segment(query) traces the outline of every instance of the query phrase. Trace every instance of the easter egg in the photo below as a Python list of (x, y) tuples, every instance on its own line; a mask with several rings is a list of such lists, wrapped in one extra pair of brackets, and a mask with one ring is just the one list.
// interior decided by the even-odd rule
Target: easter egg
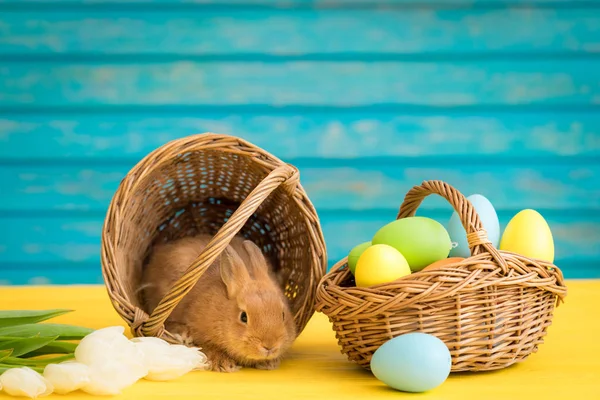
[(451, 356), (449, 350), (443, 341), (433, 335), (416, 332), (398, 336), (386, 342), (375, 351), (370, 363), (371, 370), (377, 379), (397, 390), (408, 392), (424, 392), (439, 386), (448, 378), (451, 370)]
[(554, 262), (554, 243), (551, 231), (546, 221), (541, 214), (534, 210), (530, 209), (525, 209), (516, 214), (508, 223), (503, 233), (500, 244), (500, 250), (508, 251), (522, 255), (529, 258), (542, 260), (552, 263)]
[(411, 273), (409, 266), (404, 256), (393, 247), (383, 244), (373, 245), (367, 248), (358, 259), (355, 271), (355, 279), (357, 287), (368, 287), (393, 281)]
[(386, 244), (393, 247), (401, 253), (406, 258), (412, 271), (419, 271), (425, 267), (438, 260), (447, 258), (451, 247), (451, 242), (450, 237), (444, 226), (435, 220), (424, 217), (407, 217), (389, 223), (378, 230), (372, 240), (372, 244)]
[(445, 259), (439, 260), (431, 264), (423, 269), (422, 271), (432, 270), (438, 268), (440, 268), (446, 265), (459, 262), (465, 259), (462, 257), (450, 257)]
[(369, 241), (370, 242), (365, 242), (358, 245), (353, 248), (350, 252), (348, 256), (348, 267), (352, 273), (353, 275), (355, 272), (356, 264), (359, 258), (366, 249), (371, 246), (371, 242)]
[[(483, 196), (478, 194), (474, 194), (466, 198), (468, 199), (475, 209), (486, 232), (489, 239), (494, 247), (498, 248), (500, 236), (500, 226), (497, 214), (493, 206), (489, 200)], [(454, 245), (449, 255), (452, 257), (468, 257), (471, 255), (467, 240), (467, 235), (458, 215), (455, 210), (448, 223), (447, 228), (449, 234)]]

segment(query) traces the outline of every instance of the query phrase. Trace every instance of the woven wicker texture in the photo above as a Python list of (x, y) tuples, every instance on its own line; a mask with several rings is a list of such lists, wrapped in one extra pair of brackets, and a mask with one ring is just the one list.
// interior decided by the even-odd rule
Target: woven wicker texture
[(354, 279), (347, 267), (347, 258), (340, 261), (323, 277), (317, 292), (317, 310), (327, 315), (332, 323), (342, 351), (350, 360), (368, 369), (372, 355), (382, 344), (396, 336), (417, 331), (435, 335), (446, 343), (452, 355), (452, 371), (480, 371), (500, 369), (522, 360), (537, 350), (551, 323), (554, 307), (560, 303), (566, 295), (566, 287), (560, 269), (550, 263), (496, 250), (491, 244), (472, 205), (460, 192), (442, 181), (427, 181), (408, 192), (396, 218), (413, 217), (423, 199), (430, 194), (438, 194), (447, 199), (458, 213), (465, 228), (472, 257), (432, 270), (417, 272), (390, 283), (365, 288), (355, 287)]
[[(294, 315), (299, 334), (313, 314), (317, 284), (326, 271), (326, 250), (317, 214), (299, 182), (299, 174), (296, 168), (283, 162), (261, 149), (237, 137), (207, 133), (172, 141), (149, 154), (132, 169), (121, 183), (109, 206), (102, 233), (102, 272), (113, 306), (137, 336), (158, 336), (175, 343), (175, 337), (164, 329), (164, 323), (174, 308), (227, 246), (232, 238), (239, 233), (256, 243), (284, 277), (282, 285)], [(200, 233), (207, 233), (214, 236), (203, 252), (154, 310), (143, 310), (139, 287), (142, 270), (153, 245)]]

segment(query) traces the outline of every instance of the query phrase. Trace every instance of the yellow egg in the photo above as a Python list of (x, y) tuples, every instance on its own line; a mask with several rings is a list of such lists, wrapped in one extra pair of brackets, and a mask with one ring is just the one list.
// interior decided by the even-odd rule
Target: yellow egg
[(368, 287), (393, 281), (411, 273), (411, 271), (407, 261), (401, 253), (393, 247), (385, 244), (377, 244), (369, 247), (364, 251), (358, 260), (356, 265), (355, 274), (356, 285), (360, 287)]
[(503, 233), (500, 244), (500, 250), (512, 252), (526, 257), (550, 262), (554, 263), (554, 243), (551, 231), (545, 219), (536, 210), (527, 209), (519, 212), (510, 220)]

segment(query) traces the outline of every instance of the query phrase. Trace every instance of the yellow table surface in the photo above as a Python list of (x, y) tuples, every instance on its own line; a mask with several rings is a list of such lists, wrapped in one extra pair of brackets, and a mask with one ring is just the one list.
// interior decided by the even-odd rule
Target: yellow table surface
[[(565, 303), (557, 309), (545, 343), (527, 361), (497, 372), (452, 374), (445, 383), (428, 393), (414, 394), (399, 392), (388, 388), (369, 373), (347, 361), (340, 352), (334, 334), (326, 317), (317, 312), (295, 344), (292, 351), (279, 370), (267, 371), (247, 369), (231, 374), (202, 371), (193, 372), (175, 381), (163, 382), (140, 381), (123, 392), (118, 398), (133, 399), (171, 398), (176, 399), (280, 399), (289, 400), (314, 396), (320, 399), (377, 399), (381, 398), (466, 399), (555, 399), (600, 399), (600, 281), (568, 281), (569, 293)], [(33, 309), (70, 308), (76, 312), (51, 320), (55, 322), (81, 325), (96, 328), (124, 324), (111, 306), (104, 288), (100, 286), (54, 287), (0, 287), (1, 309)], [(70, 398), (74, 399), (94, 397), (77, 391), (66, 396), (52, 395), (48, 399)], [(12, 398), (0, 393), (0, 400)]]

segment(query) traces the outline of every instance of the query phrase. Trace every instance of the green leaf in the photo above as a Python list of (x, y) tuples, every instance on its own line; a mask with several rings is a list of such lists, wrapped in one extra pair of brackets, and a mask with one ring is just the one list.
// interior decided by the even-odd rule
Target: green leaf
[(41, 337), (19, 338), (13, 338), (10, 340), (1, 340), (4, 338), (0, 338), (0, 350), (5, 349), (13, 349), (12, 357), (17, 357), (30, 352), (38, 349), (47, 345), (52, 342), (58, 338), (58, 335), (53, 337)]
[(7, 349), (9, 350), (0, 350), (0, 361), (1, 361), (6, 358), (12, 355), (12, 349)]
[[(17, 365), (13, 365), (5, 364), (0, 363), (0, 374), (4, 373), (5, 372), (10, 369), (16, 368), (20, 368), (22, 366)], [(43, 367), (28, 367), (30, 368), (41, 374), (42, 372), (43, 374), (44, 369)]]
[(53, 337), (55, 336), (63, 340), (73, 340), (82, 338), (93, 332), (93, 329), (83, 327), (60, 324), (25, 324), (23, 325), (0, 328), (0, 336), (32, 337), (33, 336)]
[(74, 354), (70, 354), (51, 358), (40, 358), (36, 359), (32, 358), (26, 359), (14, 357), (7, 357), (2, 360), (3, 364), (9, 365), (28, 366), (28, 367), (35, 366), (45, 366), (49, 364), (58, 363), (69, 360), (74, 358)]
[(31, 324), (43, 321), (71, 312), (73, 310), (61, 309), (53, 309), (49, 310), (4, 310), (0, 311), (0, 328), (27, 324)]
[(27, 358), (43, 355), (54, 354), (69, 354), (74, 352), (78, 344), (74, 343), (68, 342), (55, 341), (51, 343), (34, 351), (25, 354), (20, 357)]

